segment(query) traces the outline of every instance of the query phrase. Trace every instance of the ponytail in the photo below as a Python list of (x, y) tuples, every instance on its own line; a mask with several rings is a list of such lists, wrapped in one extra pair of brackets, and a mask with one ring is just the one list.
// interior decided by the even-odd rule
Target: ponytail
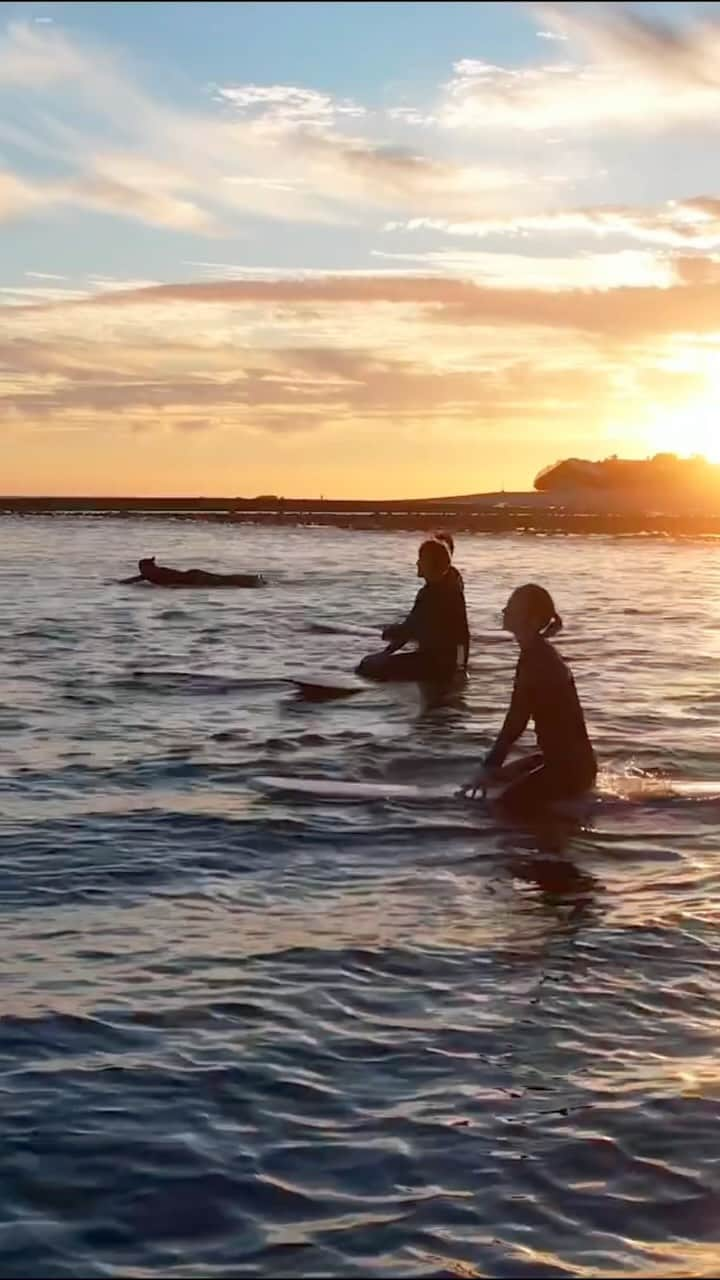
[(540, 636), (545, 639), (553, 638), (563, 627), (563, 621), (555, 606), (554, 602), (549, 592), (544, 588), (535, 583), (528, 583), (517, 589), (515, 594), (520, 597)]
[(563, 629), (563, 619), (556, 610), (553, 615), (546, 625), (540, 630), (539, 634), (545, 639), (549, 639), (558, 634)]

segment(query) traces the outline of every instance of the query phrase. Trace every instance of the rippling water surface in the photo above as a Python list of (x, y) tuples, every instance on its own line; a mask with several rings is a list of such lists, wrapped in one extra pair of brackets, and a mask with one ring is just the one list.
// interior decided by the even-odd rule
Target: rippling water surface
[[(572, 661), (604, 771), (720, 780), (720, 562), (714, 544), (598, 539), (464, 538), (458, 548), (475, 642), (468, 688), (433, 705), (413, 687), (371, 689), (344, 703), (299, 703), (281, 678), (294, 671), (349, 668), (374, 641), (368, 630), (401, 614), (414, 595), (414, 536), (103, 520), (6, 518), (2, 523), (0, 721), (1, 1102), (0, 1269), (1, 1276), (715, 1276), (720, 1264), (720, 1069), (719, 800), (600, 801), (585, 824), (550, 837), (501, 825), (477, 804), (322, 803), (256, 794), (249, 784), (258, 772), (437, 783), (465, 779), (500, 723), (516, 652), (496, 624), (508, 588), (528, 578), (548, 585), (568, 623), (560, 647)], [(112, 585), (144, 551), (168, 563), (266, 571), (272, 586), (264, 592), (168, 592)]]

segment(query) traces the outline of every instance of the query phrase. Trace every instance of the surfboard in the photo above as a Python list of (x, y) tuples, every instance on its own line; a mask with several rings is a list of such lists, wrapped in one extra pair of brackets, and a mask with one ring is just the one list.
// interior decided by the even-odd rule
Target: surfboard
[(351, 676), (334, 676), (330, 674), (317, 676), (308, 674), (308, 676), (286, 677), (287, 683), (292, 685), (300, 696), (307, 700), (318, 701), (349, 697), (357, 693), (367, 689), (367, 685)]
[[(251, 785), (262, 792), (307, 795), (318, 799), (354, 801), (392, 800), (427, 803), (441, 801), (469, 799), (479, 800), (483, 797), (479, 790), (474, 798), (462, 795), (460, 782), (432, 786), (419, 783), (363, 782), (264, 775), (251, 780)], [(667, 801), (675, 799), (696, 800), (720, 799), (720, 780), (664, 779), (660, 778), (625, 775), (601, 777), (594, 791), (573, 801), (565, 802), (571, 806), (584, 805), (596, 798), (606, 801), (616, 799), (633, 802)]]
[(252, 780), (252, 785), (263, 792), (280, 792), (313, 796), (319, 799), (330, 799), (367, 801), (389, 799), (405, 801), (433, 801), (454, 799), (458, 794), (458, 786), (454, 784), (441, 785), (433, 787), (413, 783), (359, 782), (264, 775)]

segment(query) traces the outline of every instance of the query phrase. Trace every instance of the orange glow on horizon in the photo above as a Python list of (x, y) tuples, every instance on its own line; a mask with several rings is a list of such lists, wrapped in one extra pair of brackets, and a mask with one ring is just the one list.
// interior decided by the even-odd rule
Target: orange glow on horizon
[(720, 463), (720, 394), (715, 398), (706, 397), (689, 403), (682, 407), (660, 412), (647, 426), (645, 436), (648, 449), (651, 453), (671, 452), (683, 457), (700, 455), (710, 462)]

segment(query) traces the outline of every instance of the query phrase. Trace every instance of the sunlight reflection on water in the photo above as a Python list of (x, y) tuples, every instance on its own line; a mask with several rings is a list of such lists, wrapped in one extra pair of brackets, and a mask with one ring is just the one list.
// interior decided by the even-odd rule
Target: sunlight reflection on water
[[(425, 703), (415, 689), (370, 689), (345, 703), (298, 703), (282, 678), (306, 670), (350, 671), (378, 627), (406, 609), (416, 589), (414, 536), (82, 519), (6, 519), (0, 693), (4, 1157), (3, 1275), (712, 1275), (718, 1267), (720, 1052), (718, 802), (709, 799), (602, 804), (553, 847), (499, 824), (479, 806), (315, 803), (257, 795), (248, 783), (259, 772), (438, 785), (464, 779), (497, 730), (516, 654), (496, 626), (505, 595), (522, 580), (540, 580), (552, 590), (568, 625), (559, 645), (571, 660), (604, 770), (719, 779), (716, 713), (720, 705), (720, 570), (712, 544), (631, 539), (460, 538), (456, 558), (465, 576), (475, 653), (468, 687), (444, 704)], [(268, 591), (179, 597), (113, 585), (147, 549), (169, 563), (267, 573)]]

